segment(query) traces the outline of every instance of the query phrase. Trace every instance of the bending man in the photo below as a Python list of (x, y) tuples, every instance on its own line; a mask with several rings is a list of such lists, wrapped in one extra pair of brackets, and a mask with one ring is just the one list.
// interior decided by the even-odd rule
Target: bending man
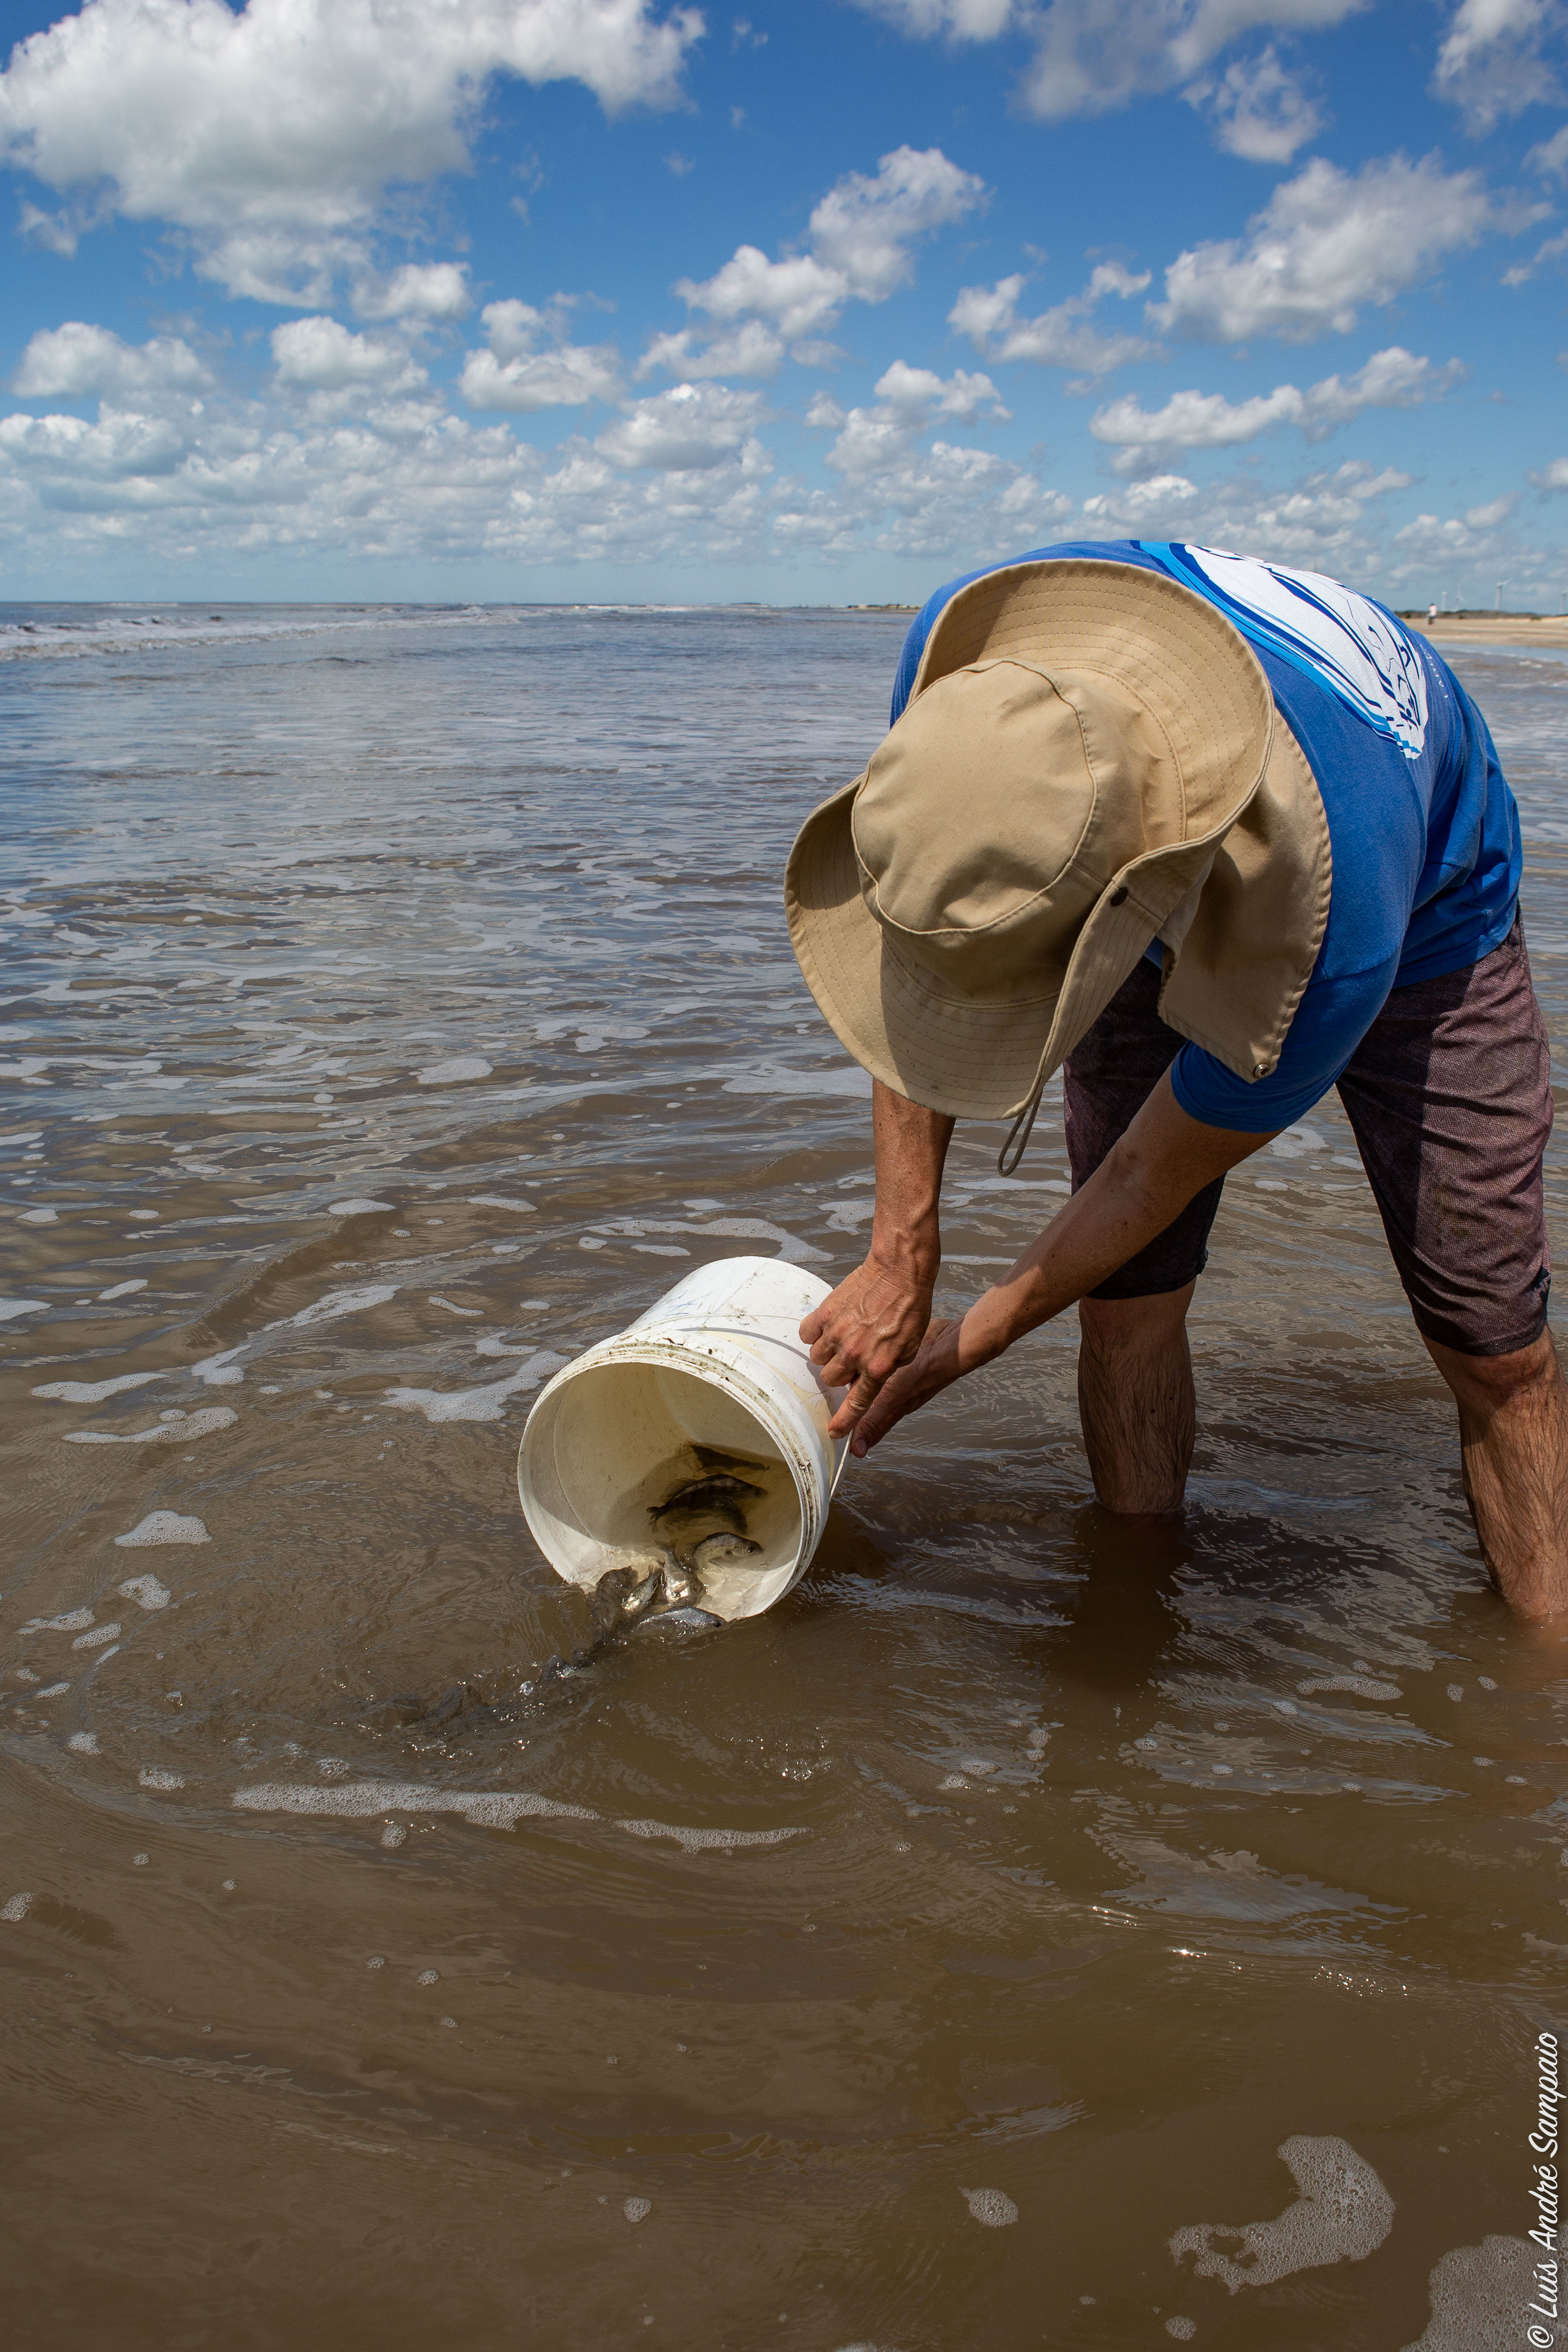
[[(1518, 920), (1519, 816), (1482, 718), (1442, 661), (1382, 608), (1327, 580), (1197, 548), (1129, 541), (1052, 548), (940, 589), (908, 633), (889, 733), (863, 774), (810, 817), (791, 851), (785, 895), (800, 969), (834, 1031), (873, 1077), (877, 1193), (869, 1255), (801, 1328), (825, 1381), (851, 1385), (832, 1427), (863, 1454), (902, 1417), (1076, 1301), (1081, 1318), (1080, 1405), (1096, 1494), (1114, 1512), (1166, 1512), (1180, 1505), (1195, 1434), (1185, 1319), (1226, 1175), (1338, 1085), (1420, 1335), (1458, 1405), (1465, 1485), (1488, 1570), (1507, 1601), (1531, 1619), (1568, 1612), (1568, 1410), (1551, 1335), (1541, 1161), (1552, 1118), (1548, 1054)], [(942, 1168), (956, 1117), (1013, 1120), (1002, 1167), (1017, 1166), (1046, 1080), (1061, 1067), (1074, 1194), (1009, 1274), (956, 1321), (932, 1321)]]

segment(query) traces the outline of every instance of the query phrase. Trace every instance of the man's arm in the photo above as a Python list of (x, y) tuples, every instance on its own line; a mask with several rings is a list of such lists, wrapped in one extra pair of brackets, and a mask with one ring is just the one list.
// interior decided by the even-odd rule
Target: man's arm
[(823, 1321), (811, 1358), (830, 1385), (852, 1379), (854, 1386), (830, 1425), (835, 1436), (854, 1431), (856, 1454), (866, 1452), (894, 1423), (955, 1380), (993, 1360), (1015, 1340), (1095, 1288), (1168, 1225), (1197, 1192), (1271, 1140), (1272, 1136), (1211, 1128), (1191, 1118), (1178, 1105), (1166, 1073), (1101, 1166), (999, 1282), (981, 1297), (959, 1321), (931, 1324), (917, 1351), (887, 1372), (861, 1354), (852, 1320), (845, 1315), (825, 1321), (842, 1292), (835, 1293), (801, 1329), (810, 1338), (811, 1321)]
[(941, 1258), (938, 1206), (944, 1164), (955, 1121), (915, 1104), (874, 1079), (872, 1091), (876, 1203), (866, 1260), (800, 1325), (800, 1333), (828, 1384), (853, 1383), (831, 1425), (834, 1434), (845, 1434), (891, 1374), (914, 1359), (929, 1327), (933, 1292)]

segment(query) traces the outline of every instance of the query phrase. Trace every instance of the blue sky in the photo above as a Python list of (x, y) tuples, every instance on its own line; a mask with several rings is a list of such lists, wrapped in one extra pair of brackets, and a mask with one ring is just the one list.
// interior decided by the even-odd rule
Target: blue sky
[(63, 18), (1, 0), (0, 152), (9, 177), (0, 401), (0, 595), (917, 600), (951, 571), (1061, 537), (1183, 537), (1334, 572), (1394, 600), (1559, 607), (1568, 585), (1568, 22), (1558, 0), (749, 0), (745, 14), (637, 0), (99, 0)]

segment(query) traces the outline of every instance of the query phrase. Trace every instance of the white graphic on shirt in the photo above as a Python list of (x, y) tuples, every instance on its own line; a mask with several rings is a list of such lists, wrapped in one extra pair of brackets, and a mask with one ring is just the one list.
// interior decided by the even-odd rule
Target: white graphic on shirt
[(1378, 731), (1393, 737), (1409, 760), (1421, 755), (1429, 715), (1426, 672), (1417, 649), (1402, 629), (1368, 600), (1326, 576), (1272, 565), (1216, 550), (1187, 545), (1170, 552), (1213, 585), (1222, 606), (1234, 605), (1246, 632), (1297, 665), (1310, 670)]

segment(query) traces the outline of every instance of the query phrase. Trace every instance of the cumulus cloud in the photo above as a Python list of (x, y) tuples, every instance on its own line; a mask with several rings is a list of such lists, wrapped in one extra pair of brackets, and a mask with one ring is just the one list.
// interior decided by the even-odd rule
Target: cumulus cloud
[(1181, 89), (1237, 39), (1255, 30), (1297, 33), (1333, 27), (1365, 4), (1365, 0), (1054, 0), (1040, 19), (1039, 47), (1023, 79), (1023, 95), (1028, 109), (1045, 121), (1101, 112), (1124, 106), (1136, 96)]
[(829, 399), (820, 396), (808, 410), (807, 424), (837, 431), (837, 437), (825, 457), (827, 466), (843, 474), (864, 476), (907, 465), (918, 436), (939, 421), (954, 420), (969, 426), (984, 412), (998, 422), (1010, 417), (989, 377), (959, 370), (946, 381), (935, 373), (895, 360), (876, 383), (871, 407), (852, 407), (846, 414)]
[(1511, 496), (1469, 508), (1461, 515), (1444, 518), (1433, 513), (1422, 513), (1394, 534), (1394, 550), (1409, 572), (1418, 570), (1429, 573), (1435, 566), (1450, 572), (1474, 564), (1490, 567), (1519, 553), (1511, 533), (1504, 529), (1518, 500)]
[(1124, 364), (1160, 355), (1158, 345), (1137, 334), (1106, 334), (1092, 323), (1092, 314), (1107, 294), (1128, 299), (1147, 289), (1150, 273), (1134, 274), (1118, 263), (1098, 265), (1083, 291), (1032, 318), (1019, 318), (1018, 306), (1026, 280), (1020, 273), (1003, 278), (990, 288), (963, 288), (948, 316), (948, 324), (995, 361), (1026, 360), (1074, 370), (1092, 378)]
[(1565, 17), (1560, 0), (1460, 0), (1438, 52), (1432, 85), (1434, 94), (1463, 108), (1469, 130), (1478, 134), (1490, 131), (1499, 120), (1517, 115), (1532, 103), (1560, 97), (1561, 84), (1542, 49), (1549, 33), (1561, 30)]
[(343, 391), (369, 386), (397, 391), (408, 390), (425, 381), (425, 372), (413, 363), (405, 347), (393, 340), (350, 331), (330, 317), (316, 315), (287, 322), (272, 331), (271, 347), (279, 383), (315, 390)]
[(659, 18), (647, 0), (252, 0), (236, 14), (220, 0), (88, 0), (82, 9), (18, 44), (0, 81), (0, 157), (58, 192), (90, 191), (100, 214), (167, 224), (190, 240), (199, 268), (237, 293), (307, 307), (324, 301), (336, 270), (364, 271), (366, 237), (388, 187), (422, 184), (467, 164), (469, 129), (486, 85), (497, 75), (582, 81), (609, 110), (674, 100), (685, 54), (702, 30), (699, 13), (683, 6)]
[(65, 399), (200, 389), (211, 382), (208, 370), (181, 338), (155, 337), (139, 347), (128, 345), (106, 328), (79, 321), (68, 321), (57, 329), (34, 333), (12, 378), (12, 391), (25, 399)]
[(1354, 328), (1361, 306), (1385, 304), (1437, 267), (1446, 253), (1472, 245), (1489, 229), (1508, 225), (1474, 171), (1446, 174), (1433, 156), (1413, 164), (1399, 154), (1369, 163), (1354, 176), (1320, 158), (1276, 191), (1242, 239), (1207, 242), (1184, 251), (1166, 270), (1165, 300), (1150, 307), (1150, 317), (1163, 331), (1195, 340), (1241, 343), (1263, 333), (1295, 342)]
[(1528, 478), (1531, 486), (1543, 494), (1568, 493), (1568, 457), (1563, 457), (1551, 461), (1545, 467), (1530, 472)]
[(1447, 389), (1466, 373), (1458, 361), (1435, 370), (1430, 361), (1395, 345), (1374, 355), (1351, 376), (1332, 375), (1303, 390), (1290, 383), (1233, 404), (1221, 394), (1187, 390), (1176, 393), (1156, 412), (1144, 412), (1135, 396), (1126, 395), (1108, 404), (1091, 418), (1090, 430), (1096, 439), (1116, 447), (1115, 471), (1133, 478), (1164, 471), (1178, 451), (1239, 446), (1281, 425), (1300, 428), (1309, 439), (1319, 439), (1371, 408), (1414, 406)]
[(1526, 163), (1533, 170), (1544, 175), (1554, 175), (1568, 180), (1568, 124), (1564, 124), (1551, 139), (1533, 147), (1527, 155)]
[(488, 348), (468, 352), (458, 385), (464, 398), (474, 409), (525, 413), (614, 399), (620, 388), (621, 354), (613, 344), (573, 345), (565, 339), (572, 301), (559, 296), (542, 310), (515, 299), (490, 303), (481, 313)]
[(654, 335), (634, 370), (639, 379), (661, 371), (686, 378), (718, 375), (755, 376), (772, 380), (786, 353), (783, 338), (760, 320), (749, 319), (705, 343), (691, 328)]
[(466, 265), (450, 262), (404, 264), (385, 277), (367, 276), (353, 286), (352, 301), (356, 315), (371, 320), (417, 319), (447, 323), (465, 316), (471, 307)]
[(754, 465), (764, 457), (754, 434), (763, 416), (762, 395), (721, 385), (685, 383), (626, 405), (621, 417), (599, 435), (595, 447), (613, 463), (631, 469), (703, 470), (747, 457)]
[(1085, 500), (1081, 513), (1088, 529), (1149, 536), (1176, 536), (1228, 547), (1270, 560), (1327, 572), (1353, 583), (1369, 582), (1384, 568), (1385, 553), (1369, 527), (1369, 511), (1379, 499), (1409, 486), (1410, 477), (1389, 467), (1377, 472), (1362, 461), (1351, 461), (1330, 472), (1313, 473), (1282, 488), (1244, 475), (1201, 488), (1175, 472), (1117, 486)]
[(1197, 79), (1221, 52), (1249, 34), (1264, 31), (1291, 35), (1333, 27), (1369, 0), (1053, 0), (1042, 6), (1030, 0), (856, 0), (858, 5), (915, 38), (984, 41), (1015, 31), (1029, 35), (1034, 47), (1019, 89), (1025, 110), (1049, 121), (1115, 110), (1139, 96), (1178, 89), (1214, 121), (1220, 144), (1254, 161), (1285, 162), (1318, 128), (1317, 112), (1297, 78), (1281, 65), (1272, 44), (1216, 80)]
[(876, 174), (849, 173), (819, 202), (810, 217), (807, 249), (772, 261), (756, 246), (742, 245), (709, 280), (679, 280), (675, 289), (688, 306), (728, 328), (747, 320), (765, 321), (778, 341), (789, 345), (830, 327), (850, 299), (878, 304), (910, 280), (915, 270), (911, 248), (919, 238), (971, 213), (986, 197), (984, 182), (951, 163), (938, 149), (917, 151), (905, 145), (881, 157)]
[(1030, 0), (856, 0), (858, 5), (911, 37), (922, 39), (943, 36), (955, 40), (986, 41), (996, 37), (1015, 25), (1024, 22), (1033, 14)]
[(1258, 58), (1234, 61), (1221, 77), (1191, 83), (1182, 95), (1213, 122), (1219, 146), (1251, 162), (1288, 164), (1299, 148), (1316, 135), (1323, 121), (1300, 75), (1283, 67), (1271, 43)]

